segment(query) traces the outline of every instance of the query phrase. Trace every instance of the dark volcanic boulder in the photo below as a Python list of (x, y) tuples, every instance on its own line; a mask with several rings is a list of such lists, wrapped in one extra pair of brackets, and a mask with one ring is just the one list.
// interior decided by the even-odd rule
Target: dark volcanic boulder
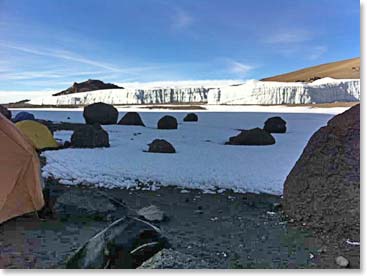
[(177, 129), (178, 124), (176, 118), (172, 116), (167, 115), (163, 117), (158, 121), (158, 129)]
[(285, 133), (287, 128), (286, 127), (286, 121), (284, 120), (280, 117), (273, 117), (268, 119), (267, 119), (264, 125), (264, 130), (270, 133)]
[(287, 215), (312, 227), (318, 228), (324, 231), (333, 231), (333, 233), (342, 234), (346, 238), (359, 240), (360, 210), (360, 106), (358, 104), (345, 112), (332, 118), (325, 127), (320, 128), (310, 139), (301, 156), (288, 176), (284, 185), (284, 209)]
[(83, 116), (87, 124), (92, 124), (97, 123), (102, 125), (115, 124), (117, 123), (118, 116), (118, 112), (116, 108), (114, 106), (99, 102), (101, 103), (96, 103), (89, 105), (85, 107), (83, 112)]
[(194, 113), (190, 113), (186, 115), (183, 120), (185, 122), (197, 122), (198, 120), (198, 116)]
[(120, 87), (116, 85), (109, 83), (104, 83), (103, 81), (90, 79), (86, 81), (79, 83), (75, 82), (72, 86), (67, 89), (57, 93), (52, 96), (66, 95), (75, 93), (92, 91), (96, 90), (113, 89), (123, 89), (123, 87)]
[(140, 116), (137, 112), (127, 112), (119, 122), (118, 124), (121, 125), (130, 125), (145, 126)]
[(175, 153), (176, 151), (174, 147), (168, 142), (166, 140), (160, 139), (156, 139), (151, 143), (150, 142), (149, 147), (148, 152), (157, 153)]
[(107, 132), (98, 124), (93, 124), (95, 125), (85, 125), (76, 129), (72, 135), (71, 138), (71, 146), (75, 148), (88, 148), (105, 147), (109, 147), (109, 136)]
[(270, 145), (275, 144), (275, 140), (273, 136), (269, 133), (262, 129), (258, 128), (253, 129), (240, 131), (242, 132), (236, 136), (230, 137), (229, 141), (225, 144), (232, 145)]
[(9, 110), (5, 107), (1, 105), (0, 106), (0, 113), (6, 117), (6, 118), (10, 120), (12, 116), (12, 114), (10, 110)]
[(94, 236), (75, 252), (66, 262), (66, 268), (73, 269), (101, 269), (105, 268), (118, 269), (131, 269), (139, 267), (145, 261), (149, 259), (155, 254), (164, 248), (169, 246), (168, 241), (162, 235), (159, 229), (151, 224), (139, 219), (131, 217), (123, 217), (113, 223), (108, 227)]
[(32, 114), (28, 112), (22, 111), (15, 115), (14, 120), (12, 121), (16, 122), (14, 123), (26, 120), (35, 120), (35, 116)]

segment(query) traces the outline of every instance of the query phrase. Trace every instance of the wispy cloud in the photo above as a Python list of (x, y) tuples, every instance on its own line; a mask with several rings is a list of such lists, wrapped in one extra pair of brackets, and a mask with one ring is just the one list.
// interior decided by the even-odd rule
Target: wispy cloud
[(0, 47), (16, 50), (27, 53), (37, 55), (57, 58), (76, 62), (97, 67), (108, 70), (114, 72), (118, 72), (122, 70), (109, 64), (86, 58), (76, 54), (69, 51), (61, 50), (49, 49), (45, 48), (40, 50), (35, 48), (16, 45), (8, 44), (4, 43), (0, 41)]
[(298, 29), (300, 30), (282, 30), (274, 33), (264, 39), (264, 42), (270, 44), (293, 44), (300, 43), (311, 40), (313, 38), (313, 34), (310, 32), (306, 30)]
[(228, 60), (229, 70), (230, 72), (235, 74), (238, 75), (244, 76), (249, 73), (248, 72), (254, 68), (252, 65), (245, 64), (237, 61), (232, 60)]
[(309, 59), (311, 60), (315, 60), (319, 59), (322, 55), (326, 53), (328, 49), (326, 46), (316, 46), (311, 49), (311, 54), (309, 55)]
[(174, 15), (172, 17), (172, 28), (177, 30), (181, 30), (189, 28), (194, 23), (194, 19), (192, 15), (191, 15), (186, 11), (181, 8), (177, 8), (176, 6)]

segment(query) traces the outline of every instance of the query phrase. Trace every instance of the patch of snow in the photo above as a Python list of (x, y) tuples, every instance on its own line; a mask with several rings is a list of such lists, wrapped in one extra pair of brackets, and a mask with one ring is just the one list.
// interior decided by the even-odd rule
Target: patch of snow
[[(303, 113), (287, 113), (288, 108), (283, 108), (283, 112), (274, 113), (254, 112), (200, 112), (198, 123), (181, 123), (185, 114), (181, 112), (141, 112), (140, 114), (147, 127), (110, 125), (104, 127), (109, 133), (111, 148), (77, 149), (70, 148), (57, 151), (47, 151), (42, 154), (47, 158), (47, 163), (43, 170), (43, 177), (52, 176), (70, 185), (89, 183), (97, 186), (129, 188), (137, 187), (139, 182), (164, 186), (175, 185), (184, 189), (197, 188), (206, 191), (222, 189), (231, 189), (237, 192), (263, 192), (280, 195), (283, 191), (283, 182), (299, 157), (304, 147), (312, 134), (333, 116), (329, 114)], [(280, 116), (286, 120), (288, 132), (284, 134), (274, 134), (277, 144), (270, 146), (236, 146), (224, 145), (230, 136), (238, 134), (238, 129), (246, 129), (263, 126), (265, 120), (273, 116)], [(143, 152), (148, 148), (147, 144), (157, 138), (164, 139), (172, 143), (177, 150), (177, 154), (155, 154)], [(177, 130), (156, 130), (156, 123), (162, 116), (168, 114), (175, 116), (180, 123)], [(68, 133), (64, 132), (60, 133), (55, 132), (57, 137), (66, 137)], [(143, 133), (138, 136), (134, 136), (135, 132)], [(209, 139), (211, 143), (205, 142)]]

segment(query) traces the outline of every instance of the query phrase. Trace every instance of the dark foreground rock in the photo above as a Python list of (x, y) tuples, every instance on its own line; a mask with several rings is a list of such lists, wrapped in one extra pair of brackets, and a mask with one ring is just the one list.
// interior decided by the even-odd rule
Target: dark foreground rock
[(73, 189), (64, 192), (63, 194), (58, 197), (53, 208), (54, 213), (58, 218), (65, 219), (78, 219), (82, 217), (89, 217), (93, 219), (104, 220), (108, 220), (117, 209), (115, 205), (106, 197), (100, 194), (95, 191), (86, 189), (80, 190)]
[(100, 102), (101, 103), (96, 103), (89, 105), (85, 107), (83, 112), (83, 116), (87, 124), (92, 124), (97, 123), (103, 125), (116, 124), (117, 122), (118, 117), (118, 113), (117, 109), (113, 106), (109, 104), (102, 103)]
[(138, 269), (209, 269), (210, 265), (202, 259), (170, 249), (163, 249), (148, 260), (143, 263)]
[(271, 134), (264, 130), (259, 128), (255, 128), (253, 129), (240, 131), (242, 132), (236, 136), (230, 137), (229, 141), (225, 143), (228, 145), (270, 145), (275, 144), (275, 140), (273, 136)]
[(10, 120), (12, 116), (12, 114), (10, 110), (9, 110), (5, 107), (1, 105), (0, 106), (0, 113), (6, 117), (6, 118)]
[(347, 238), (359, 241), (360, 219), (360, 106), (357, 105), (343, 113), (332, 118), (325, 127), (320, 128), (310, 139), (301, 156), (288, 176), (284, 185), (284, 209), (287, 215), (310, 226), (327, 232), (338, 233)]
[(151, 143), (150, 142), (149, 147), (148, 152), (155, 153), (175, 153), (176, 151), (174, 147), (170, 143), (165, 140), (161, 139), (156, 139)]
[(75, 148), (88, 148), (105, 147), (109, 147), (109, 136), (107, 132), (98, 124), (93, 124), (95, 125), (84, 125), (81, 127), (77, 128), (74, 132), (71, 137), (71, 146)]
[(166, 115), (159, 120), (157, 125), (158, 129), (177, 129), (178, 124), (176, 118), (172, 116)]
[(198, 116), (194, 113), (190, 113), (186, 115), (183, 120), (185, 122), (197, 122), (198, 120)]
[(66, 268), (75, 269), (101, 269), (105, 268), (118, 269), (129, 269), (136, 268), (155, 254), (164, 248), (168, 246), (168, 242), (162, 235), (159, 229), (151, 224), (145, 222), (139, 219), (131, 217), (123, 217), (113, 223), (108, 227), (93, 237), (80, 248), (69, 258), (66, 264)]
[(116, 85), (109, 83), (105, 83), (102, 81), (89, 79), (89, 80), (79, 83), (75, 82), (72, 86), (67, 89), (53, 95), (54, 96), (66, 95), (75, 93), (92, 91), (96, 90), (111, 89), (121, 89), (124, 87), (120, 87)]
[(123, 117), (118, 123), (120, 125), (132, 125), (141, 126), (145, 126), (139, 114), (140, 113), (134, 112), (127, 112)]
[(267, 119), (264, 125), (264, 130), (270, 133), (285, 133), (287, 129), (286, 126), (286, 121), (284, 120), (280, 117), (272, 117), (268, 119)]

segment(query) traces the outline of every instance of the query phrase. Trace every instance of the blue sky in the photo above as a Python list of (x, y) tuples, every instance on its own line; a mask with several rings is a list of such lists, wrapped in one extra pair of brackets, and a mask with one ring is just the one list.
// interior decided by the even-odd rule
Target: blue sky
[(0, 0), (0, 91), (29, 90), (59, 90), (70, 86), (72, 82), (94, 78), (109, 82), (120, 82), (172, 80), (237, 79), (261, 78), (322, 63), (360, 56), (359, 0), (172, 0), (8, 0)]

